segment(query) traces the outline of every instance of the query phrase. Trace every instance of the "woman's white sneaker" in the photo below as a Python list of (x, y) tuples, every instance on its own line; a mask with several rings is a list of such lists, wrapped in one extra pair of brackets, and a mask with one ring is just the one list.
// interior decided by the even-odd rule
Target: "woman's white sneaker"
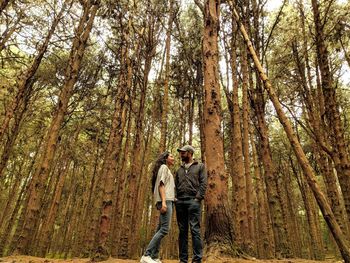
[(154, 260), (149, 256), (142, 256), (140, 262), (141, 263), (156, 263), (158, 262)]

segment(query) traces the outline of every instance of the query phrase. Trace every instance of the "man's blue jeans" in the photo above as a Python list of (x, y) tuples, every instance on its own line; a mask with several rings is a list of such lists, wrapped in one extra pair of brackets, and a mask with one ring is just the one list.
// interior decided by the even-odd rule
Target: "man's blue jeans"
[(173, 202), (171, 201), (166, 201), (167, 209), (166, 213), (164, 214), (160, 214), (158, 227), (156, 232), (149, 244), (145, 252), (144, 256), (149, 256), (153, 259), (159, 258), (159, 249), (161, 241), (168, 233), (170, 229), (171, 217), (172, 217), (173, 209)]
[(202, 254), (203, 246), (201, 238), (200, 228), (201, 216), (201, 203), (194, 199), (190, 199), (186, 200), (178, 200), (176, 203), (176, 211), (177, 219), (179, 230), (179, 257), (181, 263), (188, 263), (188, 231), (189, 225), (191, 231), (193, 251), (193, 255), (192, 262), (200, 263), (202, 260)]

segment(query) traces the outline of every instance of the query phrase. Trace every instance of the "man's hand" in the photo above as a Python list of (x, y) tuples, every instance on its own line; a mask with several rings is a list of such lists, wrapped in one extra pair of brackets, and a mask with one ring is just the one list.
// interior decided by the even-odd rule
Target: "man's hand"
[(161, 215), (162, 214), (165, 214), (167, 211), (167, 207), (166, 202), (162, 202), (162, 206), (160, 210)]

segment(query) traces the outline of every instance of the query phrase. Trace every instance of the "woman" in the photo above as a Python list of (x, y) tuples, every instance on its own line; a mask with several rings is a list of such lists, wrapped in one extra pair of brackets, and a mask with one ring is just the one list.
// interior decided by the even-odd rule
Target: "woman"
[(175, 197), (175, 185), (173, 176), (169, 168), (171, 166), (174, 164), (174, 158), (172, 154), (168, 152), (165, 152), (160, 155), (155, 164), (152, 173), (152, 190), (154, 195), (154, 199), (156, 203), (156, 207), (160, 212), (159, 222), (158, 226), (157, 231), (150, 242), (145, 252), (140, 261), (142, 263), (160, 263), (159, 256), (159, 251), (160, 243), (164, 236), (168, 234), (170, 228), (170, 224), (173, 210), (173, 204)]

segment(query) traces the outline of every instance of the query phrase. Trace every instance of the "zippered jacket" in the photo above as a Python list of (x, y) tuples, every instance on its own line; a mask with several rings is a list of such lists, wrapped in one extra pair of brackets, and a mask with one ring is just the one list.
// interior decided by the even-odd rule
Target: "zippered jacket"
[(183, 164), (179, 169), (178, 169), (175, 176), (176, 198), (180, 200), (183, 199), (187, 199), (196, 198), (200, 200), (204, 199), (205, 193), (207, 186), (207, 173), (204, 164), (195, 160), (187, 170)]

